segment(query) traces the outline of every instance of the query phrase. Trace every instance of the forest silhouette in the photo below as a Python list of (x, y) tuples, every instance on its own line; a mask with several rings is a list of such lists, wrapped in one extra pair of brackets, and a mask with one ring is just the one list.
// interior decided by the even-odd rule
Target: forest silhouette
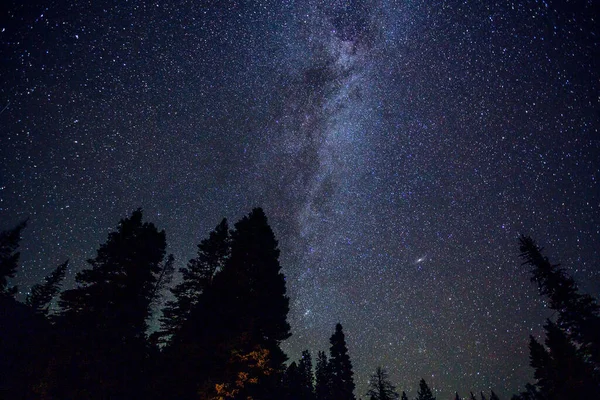
[[(27, 220), (0, 234), (0, 399), (204, 399), (355, 400), (357, 395), (372, 400), (408, 399), (407, 393), (397, 391), (384, 367), (376, 366), (367, 393), (355, 393), (354, 374), (342, 324), (334, 324), (329, 351), (318, 351), (314, 362), (310, 350), (303, 351), (301, 358), (290, 362), (280, 345), (293, 334), (287, 319), (289, 308), (285, 278), (280, 265), (278, 243), (262, 209), (256, 208), (231, 227), (224, 218), (197, 247), (197, 255), (179, 270), (182, 279), (173, 287), (174, 257), (166, 254), (166, 234), (151, 223), (145, 222), (140, 208), (123, 219), (88, 262), (89, 267), (76, 273), (76, 286), (61, 291), (61, 284), (69, 267), (67, 259), (40, 283), (32, 286), (24, 303), (14, 299), (19, 289), (11, 284), (19, 269), (19, 244)], [(544, 344), (530, 336), (530, 362), (536, 381), (525, 384), (525, 392), (513, 395), (513, 400), (600, 399), (600, 312), (596, 299), (580, 292), (575, 281), (561, 267), (550, 262), (531, 238), (522, 235), (519, 242), (523, 265), (531, 269), (531, 279), (554, 312), (546, 324)], [(162, 310), (159, 330), (150, 333), (148, 322), (167, 290), (172, 294)], [(421, 378), (416, 400), (435, 400), (434, 393)], [(477, 395), (471, 392), (469, 399), (499, 400), (494, 391)]]

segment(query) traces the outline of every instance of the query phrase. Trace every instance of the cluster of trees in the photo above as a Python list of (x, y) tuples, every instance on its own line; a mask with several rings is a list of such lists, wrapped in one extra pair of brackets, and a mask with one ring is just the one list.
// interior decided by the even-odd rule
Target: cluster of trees
[[(280, 270), (278, 244), (263, 211), (258, 207), (230, 228), (225, 218), (198, 245), (196, 256), (180, 269), (181, 279), (170, 290), (172, 297), (164, 307), (159, 329), (149, 335), (148, 322), (165, 289), (170, 286), (174, 270), (174, 257), (166, 254), (166, 235), (151, 223), (143, 222), (141, 209), (124, 218), (88, 262), (89, 268), (76, 273), (76, 287), (61, 291), (61, 283), (68, 269), (68, 260), (61, 264), (42, 282), (31, 289), (24, 303), (14, 300), (17, 288), (9, 284), (17, 272), (19, 260), (18, 246), (26, 221), (0, 234), (0, 398), (79, 399), (219, 399), (355, 400), (353, 370), (342, 326), (338, 323), (330, 340), (329, 355), (318, 351), (314, 372), (311, 353), (306, 349), (299, 360), (286, 365), (287, 357), (279, 345), (292, 334), (287, 319), (289, 307), (284, 274)], [(547, 322), (544, 345), (531, 336), (530, 351), (536, 382), (512, 400), (551, 400), (568, 398), (600, 398), (600, 315), (598, 305), (592, 297), (580, 293), (574, 281), (558, 265), (552, 265), (530, 238), (522, 236), (520, 243), (525, 264), (532, 267), (532, 278), (557, 314), (556, 320)], [(378, 367), (370, 380), (366, 397), (371, 400), (409, 399), (404, 391), (399, 395), (384, 368)], [(424, 379), (419, 384), (417, 400), (436, 400)], [(492, 391), (489, 400), (499, 400)], [(480, 393), (481, 400), (489, 399)]]
[[(154, 305), (158, 303), (173, 274), (174, 259), (166, 254), (166, 235), (152, 224), (143, 221), (141, 209), (122, 220), (97, 251), (96, 256), (88, 260), (89, 268), (76, 273), (76, 287), (58, 293), (69, 262), (62, 264), (40, 284), (33, 287), (24, 305), (12, 299), (17, 289), (9, 286), (9, 279), (15, 276), (19, 258), (18, 245), (25, 222), (0, 235), (0, 324), (2, 330), (0, 339), (0, 390), (3, 398), (92, 399), (175, 398), (180, 399), (279, 398), (280, 382), (287, 358), (279, 344), (291, 335), (287, 317), (289, 306), (284, 277), (280, 268), (278, 244), (262, 210), (257, 208), (230, 228), (225, 219), (198, 246), (197, 256), (181, 269), (182, 279), (172, 290), (173, 299), (167, 303), (159, 331), (148, 336), (148, 323)], [(54, 297), (58, 295), (57, 312), (48, 312)]]

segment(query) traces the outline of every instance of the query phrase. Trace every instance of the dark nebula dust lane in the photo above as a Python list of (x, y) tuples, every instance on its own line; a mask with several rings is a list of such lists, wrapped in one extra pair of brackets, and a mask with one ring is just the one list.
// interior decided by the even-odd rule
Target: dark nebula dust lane
[(539, 335), (549, 314), (520, 264), (516, 239), (520, 233), (532, 235), (554, 261), (561, 262), (589, 294), (600, 294), (600, 150), (598, 6), (589, 2), (574, 9), (553, 1), (479, 2), (355, 0), (351, 1), (184, 1), (175, 3), (120, 2), (9, 4), (0, 21), (0, 218), (2, 230), (29, 216), (22, 248), (22, 270), (17, 280), (23, 293), (67, 257), (77, 271), (119, 219), (138, 207), (168, 235), (169, 250), (181, 266), (194, 254), (196, 244), (224, 217), (234, 221), (255, 206), (263, 206), (279, 240), (290, 299), (293, 336), (284, 345), (290, 359), (297, 359), (303, 349), (325, 350), (336, 322), (343, 323), (356, 375), (357, 397), (365, 394), (368, 377), (379, 364), (387, 368), (396, 387), (412, 396), (423, 376), (440, 397), (491, 389), (505, 399), (532, 379), (527, 346), (529, 334)]

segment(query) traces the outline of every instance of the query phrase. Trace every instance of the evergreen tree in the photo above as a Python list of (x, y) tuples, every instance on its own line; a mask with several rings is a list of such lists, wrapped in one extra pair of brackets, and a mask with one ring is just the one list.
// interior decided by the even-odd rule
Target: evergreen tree
[(521, 258), (525, 259), (524, 264), (532, 267), (532, 281), (537, 284), (540, 294), (547, 296), (550, 300), (550, 308), (558, 312), (557, 326), (565, 331), (569, 339), (575, 341), (586, 362), (590, 362), (595, 370), (600, 370), (600, 308), (594, 298), (586, 294), (581, 294), (574, 280), (558, 265), (551, 264), (549, 260), (541, 254), (541, 250), (530, 237), (522, 236), (520, 242)]
[(421, 379), (419, 385), (418, 395), (416, 400), (435, 400), (435, 398), (431, 390), (424, 379)]
[(531, 337), (530, 348), (530, 356), (531, 366), (535, 369), (534, 376), (537, 380), (541, 395), (550, 400), (570, 397), (581, 398), (600, 398), (600, 387), (593, 384), (593, 372), (578, 353), (578, 349), (561, 329), (554, 322), (548, 321), (545, 326), (546, 334), (545, 347)]
[[(539, 390), (539, 396), (546, 399), (560, 399), (568, 396), (582, 398), (600, 398), (600, 360), (598, 351), (600, 347), (600, 317), (598, 305), (592, 297), (580, 294), (574, 280), (558, 265), (552, 265), (546, 257), (542, 256), (541, 251), (530, 238), (522, 236), (520, 240), (521, 257), (525, 260), (524, 264), (532, 266), (532, 281), (537, 283), (540, 294), (548, 296), (550, 300), (550, 307), (558, 312), (557, 322), (548, 321), (545, 326), (546, 334), (545, 347), (531, 336), (530, 343), (530, 364), (535, 370), (536, 386)], [(527, 392), (521, 395), (528, 396)]]
[(313, 375), (312, 358), (310, 353), (308, 350), (304, 350), (298, 363), (298, 369), (300, 384), (300, 399), (305, 400), (313, 400), (315, 396), (314, 379)]
[(64, 364), (52, 379), (60, 381), (55, 398), (130, 398), (139, 397), (143, 386), (144, 368), (147, 358), (147, 344), (145, 336), (152, 298), (165, 252), (166, 242), (164, 231), (159, 232), (153, 224), (142, 222), (142, 210), (136, 210), (130, 217), (121, 220), (116, 231), (109, 233), (107, 241), (98, 248), (96, 257), (88, 260), (91, 268), (80, 272), (75, 276), (79, 287), (63, 292), (59, 302), (62, 312), (61, 323), (65, 338), (61, 359)]
[(289, 310), (289, 299), (286, 295), (285, 279), (280, 267), (278, 243), (262, 209), (256, 207), (251, 213), (236, 223), (235, 228), (231, 233), (231, 254), (221, 273), (214, 277), (211, 294), (219, 298), (220, 314), (225, 322), (233, 325), (223, 327), (230, 332), (225, 335), (229, 340), (228, 346), (238, 349), (243, 352), (250, 352), (257, 346), (269, 351), (268, 367), (275, 371), (271, 378), (256, 385), (250, 392), (255, 398), (277, 398), (274, 388), (280, 380), (287, 357), (280, 347), (280, 343), (291, 335), (290, 326), (287, 321), (287, 314)]
[(183, 324), (189, 317), (191, 311), (198, 303), (201, 295), (212, 283), (215, 274), (223, 268), (229, 256), (230, 250), (229, 234), (227, 220), (223, 219), (210, 234), (208, 238), (204, 239), (198, 244), (197, 256), (189, 261), (186, 267), (179, 269), (183, 280), (171, 290), (175, 299), (166, 303), (161, 320), (162, 328), (161, 336), (170, 337), (181, 328)]
[(338, 323), (333, 334), (330, 339), (330, 354), (331, 358), (330, 362), (332, 382), (332, 394), (334, 399), (339, 400), (355, 400), (353, 392), (355, 387), (352, 366), (344, 336), (342, 325)]
[(26, 227), (27, 221), (25, 220), (12, 229), (0, 232), (0, 295), (7, 295), (14, 296), (18, 291), (17, 285), (9, 288), (7, 279), (14, 278), (17, 269), (20, 256), (20, 252), (17, 251), (21, 237), (22, 230)]
[(67, 260), (56, 268), (51, 274), (44, 279), (44, 283), (34, 285), (26, 299), (26, 304), (33, 308), (36, 313), (47, 316), (52, 299), (57, 295), (60, 289), (60, 285), (65, 276), (69, 261)]
[(381, 367), (377, 367), (375, 373), (371, 377), (369, 381), (369, 389), (366, 394), (370, 399), (377, 400), (393, 400), (397, 399), (399, 395), (395, 390), (395, 386), (393, 386), (389, 380), (389, 377), (385, 369)]
[(470, 392), (470, 399), (473, 400), (477, 400), (475, 394), (474, 396), (473, 392)]
[(455, 396), (455, 400), (461, 400), (458, 393), (456, 391)]
[(495, 394), (493, 390), (491, 391), (490, 400), (500, 400), (499, 397)]
[(483, 392), (482, 391), (480, 392), (481, 400), (487, 400)]
[(404, 391), (403, 391), (401, 396), (401, 400), (408, 400), (408, 397)]
[(301, 389), (302, 387), (300, 374), (298, 366), (296, 362), (292, 362), (288, 367), (283, 375), (284, 397), (289, 400), (299, 400), (301, 397)]
[(87, 260), (92, 268), (81, 271), (75, 276), (79, 287), (63, 292), (60, 303), (64, 315), (76, 321), (85, 323), (88, 329), (100, 330), (124, 338), (143, 338), (147, 328), (146, 321), (150, 313), (149, 308), (162, 261), (165, 253), (166, 241), (164, 231), (159, 232), (152, 223), (142, 223), (142, 211), (138, 209), (128, 218), (121, 220), (117, 231), (109, 234), (107, 242), (101, 245), (95, 258)]
[(332, 391), (331, 387), (332, 381), (331, 370), (329, 362), (325, 352), (319, 351), (317, 356), (316, 373), (316, 380), (315, 391), (317, 400), (332, 400)]
[(200, 391), (210, 397), (217, 386), (227, 389), (235, 387), (239, 374), (244, 372), (235, 368), (249, 368), (244, 360), (253, 360), (252, 354), (265, 353), (267, 357), (261, 357), (261, 367), (270, 374), (260, 374), (261, 378), (247, 383), (235, 393), (239, 396), (247, 396), (264, 399), (279, 398), (276, 387), (280, 385), (286, 357), (279, 344), (290, 336), (290, 327), (286, 320), (290, 301), (286, 295), (285, 278), (281, 272), (277, 242), (262, 209), (258, 208), (235, 224), (235, 229), (230, 232), (230, 254), (204, 291), (177, 333), (173, 337), (172, 342), (164, 355), (173, 361), (173, 384), (167, 383), (166, 387), (177, 387), (177, 398), (195, 398)]

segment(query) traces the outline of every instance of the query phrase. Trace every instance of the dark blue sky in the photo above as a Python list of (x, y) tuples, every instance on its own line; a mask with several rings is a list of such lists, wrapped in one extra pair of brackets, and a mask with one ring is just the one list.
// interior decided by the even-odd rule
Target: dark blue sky
[(304, 349), (325, 350), (336, 321), (344, 325), (357, 378), (357, 395), (364, 395), (368, 376), (378, 364), (386, 367), (398, 388), (414, 396), (421, 376), (443, 397), (491, 389), (506, 399), (531, 379), (527, 350), (528, 334), (540, 335), (542, 322), (550, 315), (518, 260), (517, 235), (531, 234), (555, 262), (561, 261), (588, 293), (600, 294), (600, 117), (599, 98), (600, 66), (598, 6), (589, 1), (572, 10), (555, 1), (488, 2), (418, 1), (214, 1), (167, 2), (115, 1), (31, 3), (11, 2), (3, 12), (0, 29), (0, 229), (6, 229), (25, 217), (31, 218), (23, 239), (23, 266), (17, 281), (24, 291), (67, 257), (76, 273), (120, 219), (141, 206), (146, 218), (166, 230), (170, 249), (182, 266), (193, 254), (197, 243), (225, 216), (233, 222), (256, 206), (263, 206), (279, 239), (292, 307), (290, 318), (294, 335), (284, 347), (293, 359)]

